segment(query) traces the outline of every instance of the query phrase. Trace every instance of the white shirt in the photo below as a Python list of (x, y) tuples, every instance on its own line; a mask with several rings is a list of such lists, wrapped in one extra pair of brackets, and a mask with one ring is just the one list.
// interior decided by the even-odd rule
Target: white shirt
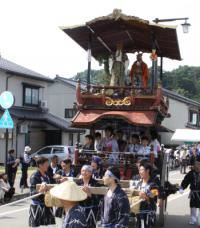
[(145, 146), (141, 145), (138, 151), (137, 155), (142, 156), (144, 156), (145, 157), (150, 155), (150, 150), (152, 149), (148, 146), (144, 147)]
[(5, 180), (0, 179), (0, 200), (4, 198), (5, 192), (9, 190), (10, 189), (10, 185), (7, 183), (3, 181)]
[(132, 144), (128, 145), (128, 152), (136, 153), (137, 154), (140, 148), (140, 145), (138, 144)]
[(153, 146), (153, 149), (155, 158), (159, 157), (158, 156), (158, 152), (161, 150), (161, 146), (158, 140), (157, 139), (153, 139), (155, 140), (151, 141), (150, 146), (149, 144), (150, 147)]

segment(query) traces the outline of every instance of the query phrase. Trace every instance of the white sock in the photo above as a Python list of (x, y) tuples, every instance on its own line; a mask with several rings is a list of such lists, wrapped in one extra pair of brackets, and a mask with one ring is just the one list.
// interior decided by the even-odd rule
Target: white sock
[(197, 208), (191, 208), (191, 219), (196, 222), (197, 216)]
[(200, 208), (197, 208), (197, 221), (199, 227), (200, 225)]

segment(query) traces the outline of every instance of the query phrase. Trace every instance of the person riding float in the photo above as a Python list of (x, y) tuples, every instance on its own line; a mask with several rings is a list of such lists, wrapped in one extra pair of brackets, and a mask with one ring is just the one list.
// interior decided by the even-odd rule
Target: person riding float
[(111, 127), (109, 126), (105, 128), (105, 136), (102, 140), (102, 146), (103, 152), (108, 153), (109, 155), (109, 159), (108, 159), (110, 164), (114, 164), (114, 163), (118, 162), (118, 154), (115, 153), (118, 152), (119, 152), (119, 147), (117, 141), (114, 137), (114, 129)]
[(142, 57), (142, 53), (138, 53), (136, 58), (138, 59), (133, 63), (133, 64), (131, 68), (130, 75), (131, 81), (133, 86), (137, 86), (135, 87), (139, 88), (143, 87), (145, 89), (147, 88), (149, 76), (149, 72), (147, 64), (143, 62)]

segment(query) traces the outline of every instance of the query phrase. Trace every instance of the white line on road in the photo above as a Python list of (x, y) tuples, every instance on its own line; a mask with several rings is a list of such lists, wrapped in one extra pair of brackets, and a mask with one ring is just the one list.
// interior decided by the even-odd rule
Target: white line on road
[(0, 217), (1, 217), (11, 214), (16, 213), (27, 210), (28, 208), (29, 210), (29, 207), (25, 207), (25, 208), (14, 210), (2, 213), (0, 213)]
[(188, 191), (184, 193), (179, 195), (167, 200), (168, 203), (178, 199), (188, 194), (190, 192)]

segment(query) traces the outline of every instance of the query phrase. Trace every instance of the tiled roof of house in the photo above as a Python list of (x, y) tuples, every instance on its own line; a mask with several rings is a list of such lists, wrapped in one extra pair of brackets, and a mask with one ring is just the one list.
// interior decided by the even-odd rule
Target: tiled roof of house
[(12, 62), (1, 57), (0, 58), (0, 70), (6, 71), (7, 72), (13, 74), (19, 75), (23, 77), (27, 77), (38, 80), (53, 82), (53, 79), (50, 78), (41, 74), (26, 68), (13, 62)]
[(170, 98), (174, 99), (187, 104), (197, 106), (200, 108), (200, 102), (198, 102), (196, 101), (183, 96), (173, 91), (165, 89), (163, 89), (163, 93), (165, 97), (166, 96)]
[[(67, 78), (61, 77), (57, 75), (55, 79), (56, 80), (58, 80), (72, 86), (72, 87), (76, 88), (77, 82), (77, 81)], [(86, 90), (87, 86), (87, 83), (83, 81), (81, 81), (81, 88), (84, 90)]]
[(40, 109), (29, 108), (21, 107), (15, 107), (17, 106), (13, 107), (9, 110), (11, 115), (12, 116), (19, 119), (24, 120), (43, 121), (60, 129), (67, 132), (84, 132), (84, 130), (82, 129), (72, 128), (70, 122), (62, 118), (56, 116), (48, 112), (46, 112)]

